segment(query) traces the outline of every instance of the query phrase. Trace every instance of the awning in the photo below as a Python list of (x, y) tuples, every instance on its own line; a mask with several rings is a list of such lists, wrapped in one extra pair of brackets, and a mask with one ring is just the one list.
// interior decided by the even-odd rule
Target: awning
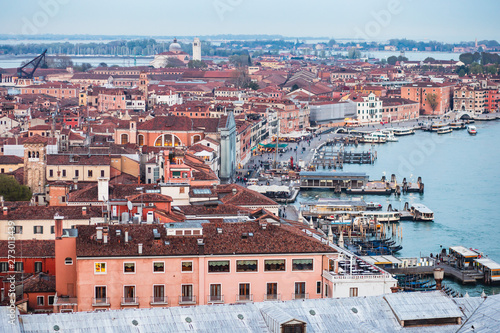
[[(275, 143), (263, 144), (259, 143), (259, 146), (263, 148), (276, 148), (276, 144)], [(278, 143), (278, 148), (285, 148), (289, 145), (288, 144), (280, 143), (279, 145)]]
[(265, 264), (284, 264), (285, 260), (283, 259), (279, 259), (281, 260), (265, 260)]
[(229, 261), (209, 261), (208, 264), (210, 266), (224, 266), (229, 265)]

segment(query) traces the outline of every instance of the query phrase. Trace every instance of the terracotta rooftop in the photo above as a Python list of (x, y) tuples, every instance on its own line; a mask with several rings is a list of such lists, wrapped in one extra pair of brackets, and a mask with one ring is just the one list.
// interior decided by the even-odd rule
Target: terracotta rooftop
[[(16, 252), (24, 258), (55, 258), (55, 240), (16, 240)], [(9, 249), (7, 240), (0, 240), (0, 258), (8, 258), (8, 249)]]
[[(78, 234), (76, 245), (77, 257), (109, 257), (134, 256), (200, 255), (197, 239), (203, 238), (203, 255), (275, 254), (296, 253), (329, 253), (336, 252), (332, 248), (307, 235), (298, 228), (288, 225), (276, 225), (270, 224), (264, 229), (260, 228), (259, 222), (223, 223), (202, 223), (203, 231), (203, 236), (196, 235), (192, 236), (167, 236), (164, 225), (128, 225), (129, 238), (128, 244), (124, 242), (124, 226), (109, 225), (109, 239), (107, 245), (95, 240), (96, 226), (81, 225), (77, 226)], [(155, 243), (153, 229), (157, 229), (161, 238)], [(138, 254), (138, 244), (143, 244), (142, 254)], [(120, 236), (115, 236), (118, 229), (122, 231)], [(222, 229), (222, 233), (217, 232), (218, 227)]]
[(24, 206), (22, 207), (15, 207), (9, 208), (7, 215), (1, 214), (0, 216), (0, 220), (53, 220), (56, 213), (66, 219), (80, 219), (87, 220), (91, 217), (102, 217), (102, 207), (87, 207), (86, 215), (82, 215), (82, 206), (32, 206)]
[(55, 292), (56, 282), (56, 277), (54, 276), (43, 273), (39, 273), (28, 278), (23, 281), (23, 293), (48, 292)]
[(11, 155), (0, 155), (0, 164), (23, 164), (24, 160), (21, 158), (17, 156)]

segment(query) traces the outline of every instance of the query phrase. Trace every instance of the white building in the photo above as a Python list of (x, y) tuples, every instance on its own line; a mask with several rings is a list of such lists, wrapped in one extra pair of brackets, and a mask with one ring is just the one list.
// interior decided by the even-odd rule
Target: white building
[(382, 102), (375, 94), (371, 93), (367, 96), (361, 96), (361, 99), (357, 98), (355, 101), (357, 105), (357, 119), (359, 123), (367, 123), (378, 122), (382, 121)]
[(154, 104), (154, 105), (159, 104), (167, 104), (168, 106), (172, 106), (178, 104), (183, 104), (183, 98), (181, 94), (179, 93), (173, 92), (171, 90), (167, 91), (159, 91), (155, 93), (152, 93), (149, 97), (149, 105)]
[(194, 38), (193, 45), (193, 56), (192, 60), (196, 60), (201, 61), (201, 43), (199, 38)]

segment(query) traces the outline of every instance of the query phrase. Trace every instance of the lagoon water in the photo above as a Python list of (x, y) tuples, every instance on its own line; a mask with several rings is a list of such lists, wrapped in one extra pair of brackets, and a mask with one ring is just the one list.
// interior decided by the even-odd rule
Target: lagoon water
[[(366, 172), (371, 180), (379, 179), (385, 174), (388, 179), (394, 173), (400, 183), (404, 177), (415, 182), (420, 175), (425, 186), (425, 194), (414, 193), (400, 196), (401, 200), (394, 196), (364, 196), (363, 200), (382, 203), (384, 211), (389, 203), (396, 209), (403, 208), (405, 202), (414, 203), (422, 203), (435, 212), (435, 222), (422, 222), (402, 221), (400, 224), (403, 230), (402, 249), (398, 255), (403, 257), (434, 254), (438, 253), (442, 247), (447, 249), (451, 246), (460, 245), (481, 250), (487, 256), (500, 263), (500, 121), (475, 122), (478, 132), (477, 136), (470, 136), (466, 130), (457, 130), (449, 134), (439, 135), (434, 132), (417, 131), (415, 135), (399, 137), (399, 141), (374, 146), (378, 157), (374, 165), (344, 165), (343, 171)], [(313, 200), (322, 197), (335, 197), (332, 191), (314, 190), (316, 191), (302, 191), (296, 202)], [(348, 146), (346, 150), (365, 151), (373, 148), (370, 144), (361, 144), (356, 148)], [(479, 285), (468, 292), (480, 293), (483, 287)], [(500, 289), (495, 288), (497, 294)]]

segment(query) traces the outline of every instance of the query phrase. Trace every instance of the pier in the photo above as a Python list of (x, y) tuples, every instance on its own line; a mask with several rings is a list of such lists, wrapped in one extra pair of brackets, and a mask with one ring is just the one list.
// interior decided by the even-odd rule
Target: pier
[(447, 264), (447, 263), (442, 262), (435, 266), (422, 266), (394, 268), (385, 268), (385, 270), (392, 274), (414, 274), (427, 275), (432, 276), (435, 268), (443, 268), (445, 276), (451, 278), (464, 284), (474, 284), (478, 282), (482, 282), (484, 278), (484, 274), (480, 272), (473, 270), (460, 270)]

